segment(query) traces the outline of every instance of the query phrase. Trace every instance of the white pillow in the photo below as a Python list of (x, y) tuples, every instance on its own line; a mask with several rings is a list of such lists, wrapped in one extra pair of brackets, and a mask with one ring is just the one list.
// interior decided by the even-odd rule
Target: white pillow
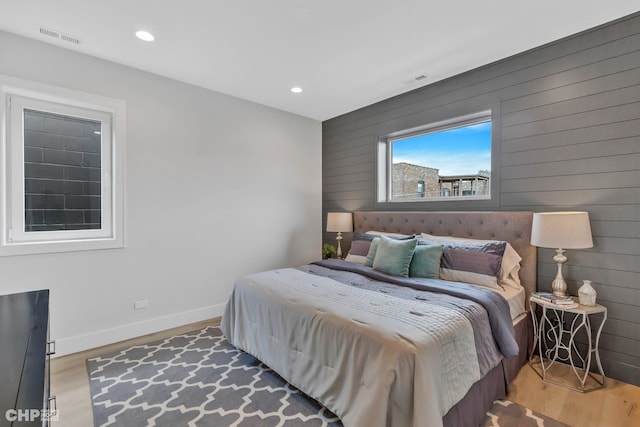
[(379, 231), (373, 230), (371, 230), (364, 233), (367, 234), (379, 236), (383, 236), (401, 238), (410, 238), (416, 236), (412, 234), (407, 235), (407, 234), (388, 232)]
[[(518, 289), (522, 287), (519, 277), (520, 263), (522, 259), (509, 242), (506, 242), (505, 249), (502, 260), (499, 276), (499, 280), (500, 284), (509, 286), (513, 288)], [(425, 233), (421, 233), (421, 238), (437, 242), (449, 242), (453, 243), (458, 242), (466, 242), (487, 243), (500, 242), (493, 240), (484, 240), (458, 237), (448, 236), (438, 236)]]
[(358, 255), (354, 255), (350, 253), (349, 253), (345, 259), (345, 261), (364, 265), (366, 264), (366, 256)]

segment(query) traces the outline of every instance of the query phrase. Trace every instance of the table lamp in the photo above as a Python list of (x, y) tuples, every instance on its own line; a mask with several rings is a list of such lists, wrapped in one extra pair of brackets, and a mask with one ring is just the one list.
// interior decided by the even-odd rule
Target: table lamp
[(337, 232), (337, 238), (336, 236), (337, 244), (337, 257), (341, 259), (342, 258), (341, 241), (343, 239), (342, 232), (349, 232), (353, 231), (353, 222), (351, 213), (345, 213), (329, 212), (327, 215), (327, 225), (326, 232)]
[(567, 285), (565, 280), (562, 275), (562, 267), (568, 258), (564, 255), (565, 249), (581, 249), (593, 247), (593, 243), (588, 214), (587, 212), (546, 212), (542, 213), (534, 213), (531, 234), (531, 244), (535, 246), (555, 249), (556, 253), (552, 260), (557, 263), (557, 273), (552, 283), (552, 291), (554, 295), (562, 296), (566, 296), (567, 290)]

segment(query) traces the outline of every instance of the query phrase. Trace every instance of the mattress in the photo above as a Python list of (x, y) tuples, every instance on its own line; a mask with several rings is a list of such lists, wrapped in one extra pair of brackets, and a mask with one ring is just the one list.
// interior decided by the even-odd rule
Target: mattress
[(497, 293), (507, 300), (509, 306), (511, 317), (515, 324), (516, 321), (522, 314), (526, 312), (525, 303), (525, 289), (521, 287), (517, 289), (513, 287), (509, 286), (505, 286), (505, 290), (498, 290), (490, 289)]

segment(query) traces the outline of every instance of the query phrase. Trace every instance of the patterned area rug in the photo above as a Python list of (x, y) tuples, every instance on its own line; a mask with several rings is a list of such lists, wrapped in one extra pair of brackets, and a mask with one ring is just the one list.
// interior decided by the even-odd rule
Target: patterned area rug
[(507, 400), (496, 400), (487, 415), (482, 427), (570, 427), (568, 425), (547, 417), (529, 409)]
[[(185, 426), (202, 427), (206, 426), (225, 427), (337, 427), (343, 425), (338, 417), (312, 399), (297, 390), (256, 359), (232, 346), (217, 327), (209, 327), (204, 329), (116, 352), (88, 360), (88, 365), (95, 426), (149, 426), (166, 427)], [(496, 400), (486, 420), (484, 427), (538, 426), (559, 427), (565, 426), (511, 402)]]

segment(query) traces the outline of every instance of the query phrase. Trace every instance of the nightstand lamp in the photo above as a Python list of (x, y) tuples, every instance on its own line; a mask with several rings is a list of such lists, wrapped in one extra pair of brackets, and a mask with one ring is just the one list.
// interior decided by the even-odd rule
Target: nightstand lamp
[(326, 232), (337, 232), (337, 238), (336, 236), (337, 244), (337, 256), (340, 260), (342, 258), (341, 241), (343, 239), (342, 232), (349, 232), (353, 231), (353, 221), (351, 213), (343, 213), (329, 212), (327, 215), (327, 225)]
[(581, 249), (593, 247), (593, 244), (588, 213), (586, 212), (546, 212), (542, 213), (534, 213), (531, 234), (531, 244), (535, 246), (555, 249), (556, 253), (552, 260), (557, 263), (557, 273), (552, 283), (552, 291), (554, 295), (565, 296), (567, 292), (567, 285), (565, 280), (562, 275), (562, 267), (568, 258), (564, 255), (565, 249)]

